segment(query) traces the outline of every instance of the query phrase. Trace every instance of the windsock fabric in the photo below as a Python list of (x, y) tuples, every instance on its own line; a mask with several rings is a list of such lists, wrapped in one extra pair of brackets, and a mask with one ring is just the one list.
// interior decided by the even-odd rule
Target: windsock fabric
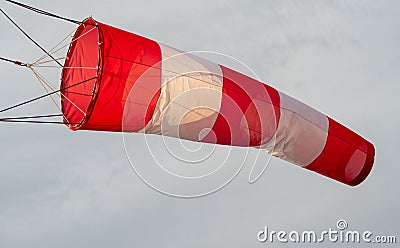
[(361, 183), (368, 175), (373, 165), (375, 152), (374, 147), (370, 142), (332, 119), (301, 102), (263, 83), (223, 66), (146, 38), (113, 27), (88, 18), (78, 27), (70, 46), (61, 79), (62, 107), (64, 122), (71, 130), (89, 130), (123, 132), (142, 132), (163, 135), (195, 141), (226, 145), (259, 148), (289, 162), (351, 186)]

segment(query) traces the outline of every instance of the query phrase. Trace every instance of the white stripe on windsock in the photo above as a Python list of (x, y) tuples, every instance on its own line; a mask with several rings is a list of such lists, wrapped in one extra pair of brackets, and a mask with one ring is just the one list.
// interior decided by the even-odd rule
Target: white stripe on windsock
[(192, 54), (186, 53), (165, 45), (160, 44), (162, 54), (161, 69), (161, 93), (151, 120), (147, 125), (145, 129), (146, 133), (160, 134), (175, 137), (192, 140), (199, 140), (209, 133), (215, 122), (221, 107), (223, 77), (219, 65), (200, 58)]
[(327, 116), (317, 111), (303, 103), (279, 91), (280, 99), (280, 105), (281, 113), (276, 135), (276, 139), (271, 141), (273, 145), (268, 143), (260, 147), (265, 149), (273, 155), (289, 162), (302, 166), (306, 166), (313, 162), (321, 153), (325, 146), (327, 140), (329, 124)]

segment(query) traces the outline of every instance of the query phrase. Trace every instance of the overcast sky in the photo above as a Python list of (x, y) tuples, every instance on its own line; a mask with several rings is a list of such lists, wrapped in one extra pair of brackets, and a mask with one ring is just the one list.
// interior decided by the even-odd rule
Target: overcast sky
[[(257, 232), (267, 226), (273, 230), (312, 230), (319, 231), (335, 227), (338, 219), (346, 219), (350, 229), (362, 231), (369, 230), (378, 235), (399, 235), (400, 205), (400, 168), (398, 160), (400, 133), (398, 129), (400, 122), (398, 97), (400, 90), (400, 5), (397, 1), (152, 1), (25, 1), (25, 3), (68, 17), (80, 20), (92, 15), (97, 20), (153, 39), (186, 51), (207, 51), (223, 53), (240, 60), (252, 69), (261, 80), (329, 115), (371, 141), (376, 146), (376, 158), (372, 173), (359, 187), (351, 188), (273, 157), (265, 174), (255, 184), (249, 185), (247, 178), (253, 162), (262, 167), (269, 157), (262, 153), (256, 162), (257, 151), (251, 149), (238, 177), (220, 191), (205, 197), (194, 199), (178, 199), (161, 194), (148, 186), (133, 172), (126, 155), (121, 134), (83, 131), (73, 132), (62, 126), (0, 123), (0, 247), (216, 247), (266, 247), (280, 244), (264, 244), (257, 241)], [(75, 25), (35, 14), (1, 1), (0, 7), (47, 49), (74, 29)], [(31, 71), (5, 63), (0, 63), (0, 109), (44, 93)], [(29, 62), (41, 56), (41, 52), (2, 16), (0, 20), (0, 56)], [(128, 149), (133, 152), (132, 163), (143, 166), (156, 166), (147, 148), (142, 134), (129, 135)], [(57, 111), (48, 99), (9, 113), (13, 115), (52, 113)], [(237, 148), (230, 156), (229, 165), (238, 168), (246, 151)], [(207, 162), (217, 164), (230, 148), (219, 147)], [(218, 55), (219, 60), (249, 75), (249, 71)], [(151, 137), (148, 143), (155, 151), (162, 142), (162, 137)], [(49, 69), (47, 76), (58, 86), (59, 71)], [(161, 149), (157, 155), (162, 161), (169, 154)]]

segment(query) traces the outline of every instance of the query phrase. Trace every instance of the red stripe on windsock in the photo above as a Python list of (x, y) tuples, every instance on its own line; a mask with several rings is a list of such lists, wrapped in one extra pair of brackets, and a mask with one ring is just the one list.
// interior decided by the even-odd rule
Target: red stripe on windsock
[(220, 66), (223, 74), (223, 81), (222, 96), (220, 112), (212, 129), (213, 134), (205, 137), (202, 141), (205, 142), (222, 144), (226, 145), (243, 146), (259, 146), (269, 141), (273, 136), (276, 130), (280, 116), (279, 101), (279, 93), (274, 89), (247, 76), (232, 70), (224, 66)]
[(325, 147), (319, 157), (309, 165), (304, 167), (308, 169), (336, 180), (352, 186), (358, 185), (365, 180), (372, 168), (374, 160), (375, 151), (374, 147), (371, 143), (352, 131), (328, 117), (329, 123), (329, 133)]
[[(87, 84), (82, 84), (72, 89), (80, 94), (69, 93), (69, 89), (62, 92), (71, 102), (63, 98), (62, 106), (64, 115), (69, 122), (82, 122), (78, 125), (69, 125), (72, 130), (80, 129), (110, 131), (122, 131), (123, 119), (128, 118), (125, 122), (125, 131), (138, 131), (144, 128), (152, 114), (159, 96), (161, 77), (160, 65), (161, 59), (161, 51), (157, 42), (151, 40), (93, 20), (89, 18), (85, 22), (97, 24), (96, 28), (80, 38), (84, 31), (93, 29), (92, 26), (81, 25), (74, 37), (75, 41), (69, 51), (65, 66), (73, 69), (64, 69), (61, 89), (93, 76), (87, 73), (95, 70), (89, 70), (79, 67), (96, 67), (98, 62), (100, 67), (95, 88)], [(131, 111), (129, 116), (123, 116), (124, 108), (136, 111)], [(75, 105), (82, 106), (83, 114)], [(132, 90), (133, 94), (127, 99)], [(90, 63), (87, 61), (95, 61)]]

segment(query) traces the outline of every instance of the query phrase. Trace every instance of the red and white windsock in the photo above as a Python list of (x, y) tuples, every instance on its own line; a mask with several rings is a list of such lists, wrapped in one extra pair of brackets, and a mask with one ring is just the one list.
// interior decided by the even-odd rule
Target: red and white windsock
[(348, 185), (357, 185), (365, 179), (371, 170), (374, 160), (374, 146), (362, 137), (323, 114), (263, 83), (223, 66), (148, 39), (101, 23), (88, 18), (78, 27), (70, 47), (62, 74), (61, 89), (63, 94), (62, 105), (65, 124), (73, 130), (92, 130), (126, 132), (142, 132), (170, 136), (195, 141), (263, 149), (275, 156)]

